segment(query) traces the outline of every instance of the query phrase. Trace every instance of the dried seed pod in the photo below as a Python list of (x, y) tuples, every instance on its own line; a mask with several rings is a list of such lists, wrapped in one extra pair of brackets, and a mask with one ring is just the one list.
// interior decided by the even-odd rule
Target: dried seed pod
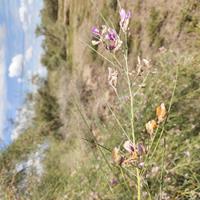
[(124, 159), (124, 157), (120, 155), (120, 151), (119, 153), (120, 149), (116, 147), (115, 147), (112, 152), (112, 159), (115, 164), (121, 165)]
[(158, 128), (157, 127), (157, 124), (155, 120), (150, 120), (150, 121), (146, 123), (145, 128), (146, 126), (146, 130), (148, 134), (153, 135), (154, 131), (154, 129)]
[(162, 104), (156, 108), (156, 114), (158, 123), (160, 123), (164, 121), (166, 117), (167, 113), (166, 108), (164, 103), (160, 103)]

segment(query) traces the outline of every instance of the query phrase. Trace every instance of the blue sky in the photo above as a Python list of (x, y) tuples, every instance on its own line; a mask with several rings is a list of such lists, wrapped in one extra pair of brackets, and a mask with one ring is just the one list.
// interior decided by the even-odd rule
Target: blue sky
[[(24, 119), (20, 119), (20, 111), (25, 107), (24, 102), (27, 93), (33, 91), (34, 86), (31, 81), (31, 77), (36, 74), (45, 75), (45, 71), (40, 62), (40, 57), (42, 53), (41, 44), (43, 38), (36, 38), (35, 33), (35, 28), (40, 22), (40, 11), (42, 7), (42, 0), (0, 0), (0, 98), (0, 137), (3, 141), (4, 144), (9, 144), (14, 133), (17, 136), (20, 129), (16, 129), (16, 125), (10, 122), (18, 120), (18, 123), (26, 123)], [(27, 110), (31, 108), (30, 107), (25, 109)]]

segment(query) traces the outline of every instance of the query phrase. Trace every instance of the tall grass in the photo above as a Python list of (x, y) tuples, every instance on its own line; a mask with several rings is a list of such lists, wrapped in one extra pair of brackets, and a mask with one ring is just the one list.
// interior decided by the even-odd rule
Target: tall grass
[[(40, 90), (38, 99), (37, 116), (33, 128), (28, 130), (23, 134), (7, 149), (1, 153), (0, 162), (0, 199), (29, 199), (60, 200), (64, 199), (85, 200), (107, 199), (127, 200), (134, 199), (141, 200), (145, 199), (150, 200), (159, 199), (196, 200), (200, 198), (200, 176), (199, 159), (200, 139), (199, 135), (200, 129), (199, 124), (200, 108), (199, 103), (200, 89), (200, 58), (198, 53), (174, 52), (170, 49), (164, 49), (164, 51), (157, 51), (151, 59), (144, 59), (141, 55), (133, 66), (130, 61), (131, 57), (138, 58), (130, 50), (131, 35), (128, 30), (125, 34), (121, 30), (116, 32), (123, 42), (119, 50), (115, 52), (106, 50), (104, 44), (97, 48), (88, 44), (84, 41), (80, 41), (93, 51), (107, 67), (102, 76), (108, 77), (105, 93), (109, 90), (109, 94), (115, 100), (111, 102), (107, 101), (104, 108), (106, 115), (104, 121), (97, 115), (88, 114), (88, 104), (83, 103), (79, 95), (71, 97), (70, 112), (71, 118), (60, 119), (60, 105), (55, 92), (57, 87), (52, 88), (48, 85)], [(31, 152), (37, 151), (37, 144), (47, 140), (50, 148), (45, 152), (44, 167), (44, 173), (39, 182), (35, 181), (34, 175), (29, 177), (29, 183), (25, 186), (27, 193), (19, 182), (25, 179), (22, 171), (16, 175), (16, 164), (30, 156)], [(155, 110), (161, 103), (165, 104), (167, 113), (162, 122), (158, 123), (158, 116)], [(68, 121), (66, 132), (67, 139), (57, 137), (63, 121)], [(156, 17), (156, 23), (152, 20), (150, 27), (154, 29), (152, 33), (160, 26), (160, 17), (159, 13)], [(155, 119), (157, 126), (151, 133), (146, 128), (146, 124)], [(106, 20), (105, 16), (101, 15), (104, 23), (113, 28), (116, 23)], [(146, 149), (138, 156), (138, 144)], [(61, 66), (57, 67), (52, 68), (49, 73), (61, 70)], [(135, 147), (129, 153), (124, 146), (128, 140), (128, 149)], [(114, 150), (118, 150), (116, 156), (112, 156)], [(116, 9), (115, 1), (111, 6)], [(109, 74), (108, 67), (112, 69)], [(116, 30), (120, 29), (118, 24)], [(47, 48), (52, 48), (50, 44)], [(56, 33), (61, 37), (56, 31), (52, 33)], [(97, 96), (97, 100), (101, 97)]]

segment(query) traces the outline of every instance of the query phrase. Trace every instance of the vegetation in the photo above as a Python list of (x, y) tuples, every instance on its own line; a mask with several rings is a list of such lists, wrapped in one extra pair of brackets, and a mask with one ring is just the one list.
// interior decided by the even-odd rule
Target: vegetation
[(168, 12), (165, 12), (161, 18), (160, 13), (155, 7), (153, 7), (150, 12), (150, 20), (148, 24), (148, 32), (150, 40), (150, 46), (154, 45), (152, 44), (155, 43), (156, 43), (156, 47), (158, 48), (162, 46), (164, 43), (164, 38), (160, 36), (160, 32), (164, 22), (168, 14)]
[(195, 11), (199, 9), (199, 5), (198, 5), (197, 1), (191, 1), (182, 9), (181, 14), (181, 18), (179, 24), (179, 33), (184, 30), (185, 27), (186, 29), (186, 31), (189, 32), (193, 32), (197, 27), (199, 22), (198, 21), (198, 17), (195, 13)]
[[(43, 47), (44, 51), (41, 62), (48, 68), (48, 76), (41, 88), (37, 91), (35, 108), (36, 114), (32, 127), (28, 128), (24, 133), (0, 154), (0, 199), (62, 200), (66, 199), (95, 200), (101, 199), (106, 200), (128, 200), (132, 199), (165, 200), (198, 200), (200, 196), (200, 165), (199, 161), (200, 139), (200, 128), (199, 124), (200, 110), (199, 100), (200, 96), (200, 57), (195, 46), (191, 46), (194, 37), (199, 38), (198, 28), (192, 29), (192, 36), (186, 31), (180, 31), (179, 23), (183, 26), (182, 10), (178, 15), (175, 27), (180, 39), (175, 45), (175, 38), (161, 31), (168, 26), (168, 16), (177, 10), (167, 10), (161, 0), (157, 2), (164, 11), (156, 7), (152, 7), (151, 3), (144, 6), (141, 0), (129, 5), (124, 1), (85, 1), (81, 4), (76, 0), (70, 2), (63, 0), (44, 0), (44, 7), (41, 12), (42, 22), (35, 32), (44, 35)], [(114, 53), (106, 50), (102, 45), (94, 47), (90, 45), (92, 39), (90, 31), (93, 25), (99, 26), (103, 24), (115, 27), (123, 42), (120, 50)], [(126, 4), (127, 10), (138, 11), (132, 14), (127, 35), (120, 31), (118, 11), (120, 6), (124, 8)], [(30, 167), (18, 169), (20, 164), (25, 162), (35, 154), (40, 156), (43, 169), (42, 175), (38, 175), (37, 168)], [(123, 147), (127, 140), (134, 145), (141, 144), (145, 148), (144, 152), (136, 158), (132, 158), (134, 151), (128, 152)], [(165, 103), (166, 113), (160, 122), (158, 112), (154, 110), (160, 107), (161, 103)], [(147, 127), (147, 123), (156, 120), (156, 126), (151, 133)], [(113, 155), (115, 148), (119, 149), (120, 162)], [(40, 149), (44, 144), (48, 144), (48, 148), (40, 155)], [(162, 47), (165, 43), (163, 37), (168, 43), (168, 48)], [(147, 22), (143, 17), (144, 13), (149, 16)], [(196, 17), (195, 28), (199, 23)], [(198, 15), (193, 8), (194, 17)], [(191, 1), (187, 4), (190, 8)], [(111, 75), (107, 75), (110, 69)], [(186, 37), (189, 42), (185, 42)], [(117, 86), (115, 81), (117, 76)]]

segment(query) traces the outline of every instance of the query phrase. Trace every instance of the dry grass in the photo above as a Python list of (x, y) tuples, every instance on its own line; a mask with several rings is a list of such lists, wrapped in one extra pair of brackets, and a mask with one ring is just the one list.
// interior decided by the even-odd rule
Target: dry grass
[[(59, 65), (49, 69), (48, 80), (49, 95), (55, 98), (56, 102), (54, 109), (59, 126), (54, 130), (44, 129), (44, 124), (48, 124), (46, 118), (41, 120), (41, 114), (36, 118), (33, 129), (29, 129), (5, 151), (1, 153), (0, 162), (0, 199), (46, 199), (51, 200), (78, 199), (82, 200), (113, 199), (126, 200), (137, 198), (137, 179), (135, 178), (136, 168), (131, 166), (123, 168), (113, 165), (111, 157), (111, 150), (125, 141), (122, 127), (131, 138), (131, 127), (129, 121), (131, 117), (130, 102), (125, 97), (130, 95), (124, 75), (119, 75), (117, 88), (120, 100), (116, 96), (107, 83), (108, 68), (111, 64), (97, 54), (91, 53), (91, 49), (86, 45), (91, 39), (91, 26), (103, 23), (100, 10), (106, 19), (116, 25), (118, 20), (115, 2), (111, 1), (92, 1), (86, 0), (81, 5), (79, 1), (71, 1), (59, 0), (58, 18), (55, 25), (50, 24), (52, 33), (62, 41), (62, 47), (56, 43), (47, 45), (49, 50), (59, 52), (57, 55), (62, 57)], [(129, 42), (129, 64), (131, 73), (136, 67), (138, 53), (139, 54), (151, 59), (151, 68), (146, 70), (137, 78), (130, 76), (133, 83), (133, 94), (138, 92), (133, 101), (135, 117), (135, 134), (137, 141), (141, 141), (150, 148), (144, 168), (140, 172), (141, 180), (141, 199), (159, 199), (196, 200), (200, 198), (199, 170), (199, 124), (198, 120), (200, 115), (199, 99), (200, 95), (199, 85), (200, 75), (200, 58), (194, 47), (183, 41), (187, 36), (187, 40), (193, 43), (193, 38), (183, 31), (179, 34), (179, 40), (176, 42), (181, 9), (186, 5), (177, 1), (164, 4), (162, 0), (152, 1), (135, 2), (129, 1), (120, 1), (122, 6), (138, 12), (133, 12), (133, 19), (130, 24), (131, 38)], [(38, 143), (42, 143), (48, 139), (49, 148), (45, 153), (44, 165), (45, 171), (40, 182), (36, 182), (34, 177), (30, 177), (29, 192), (25, 194), (19, 183), (24, 178), (20, 176), (17, 183), (15, 172), (16, 163), (29, 157), (30, 153), (36, 151)], [(165, 102), (167, 108), (171, 107), (167, 122), (164, 127), (160, 126), (153, 141), (145, 131), (145, 124), (155, 117), (155, 107), (162, 102)], [(149, 29), (153, 27), (153, 40), (155, 41), (159, 38), (158, 25), (160, 34), (164, 35), (168, 51), (161, 53), (157, 48), (153, 49), (149, 46)], [(48, 111), (52, 111), (50, 100), (40, 97), (43, 103), (37, 106)], [(153, 5), (162, 14), (155, 18), (148, 19)], [(179, 68), (176, 89), (172, 100), (173, 91), (177, 68)], [(160, 22), (164, 12), (168, 12), (168, 16), (160, 27)], [(66, 50), (66, 57), (64, 60), (61, 53), (64, 46)], [(107, 56), (103, 49), (99, 48), (97, 52)], [(43, 15), (44, 23), (48, 23), (47, 19)], [(117, 54), (121, 63), (123, 57)], [(109, 54), (108, 59), (114, 59)], [(196, 30), (193, 34), (199, 34)], [(49, 24), (44, 24), (49, 28)], [(151, 26), (147, 27), (150, 22)]]

